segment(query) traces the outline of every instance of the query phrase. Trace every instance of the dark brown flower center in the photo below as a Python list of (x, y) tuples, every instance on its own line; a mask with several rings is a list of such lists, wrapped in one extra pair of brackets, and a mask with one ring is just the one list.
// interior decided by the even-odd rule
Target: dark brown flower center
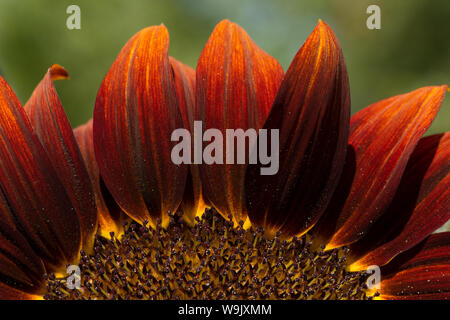
[(127, 226), (125, 234), (119, 240), (112, 235), (111, 241), (97, 236), (93, 255), (88, 255), (82, 252), (79, 266), (81, 271), (81, 289), (67, 289), (66, 279), (56, 279), (53, 275), (48, 278), (46, 299), (371, 299), (366, 295), (365, 284), (368, 275), (363, 272), (352, 273), (345, 270), (345, 263), (348, 249), (342, 248), (329, 251), (314, 251), (311, 246), (311, 237), (308, 235), (288, 241), (277, 238), (267, 240), (262, 229), (252, 227), (245, 231), (241, 226), (235, 228), (232, 223), (224, 219), (213, 209), (206, 211), (201, 219), (192, 227), (182, 222), (179, 216), (173, 216), (167, 229), (159, 227), (155, 230), (133, 223)]

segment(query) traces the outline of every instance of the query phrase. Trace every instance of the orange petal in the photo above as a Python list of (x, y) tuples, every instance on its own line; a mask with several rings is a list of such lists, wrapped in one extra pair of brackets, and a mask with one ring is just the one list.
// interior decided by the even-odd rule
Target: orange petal
[(366, 237), (355, 243), (351, 248), (353, 252), (362, 252), (366, 254), (349, 267), (354, 270), (361, 270), (370, 265), (384, 265), (398, 254), (411, 248), (420, 242), (450, 219), (450, 133), (422, 138), (412, 154), (404, 173), (396, 195), (386, 212), (375, 224)]
[(85, 124), (78, 127), (74, 130), (74, 134), (84, 160), (89, 176), (91, 180), (95, 197), (96, 205), (98, 212), (98, 221), (99, 227), (97, 233), (108, 239), (112, 231), (117, 236), (123, 235), (123, 223), (127, 220), (127, 216), (123, 212), (112, 197), (101, 179), (94, 152), (93, 133), (93, 123), (92, 119)]
[(382, 269), (382, 277), (380, 285), (381, 299), (445, 299), (450, 297), (450, 232), (446, 232), (431, 235), (425, 241), (415, 248), (400, 255), (390, 262), (387, 267)]
[[(448, 86), (439, 87), (425, 87), (412, 92), (387, 99), (374, 104), (358, 112), (351, 119), (349, 143), (354, 159), (347, 162), (341, 182), (326, 215), (333, 216), (334, 222), (327, 221), (328, 226), (334, 226), (334, 235), (326, 247), (329, 249), (353, 243), (362, 237), (382, 214), (393, 198), (409, 158), (420, 138), (430, 125), (439, 109)], [(350, 180), (351, 185), (347, 194), (347, 184)], [(345, 202), (341, 203), (344, 198)]]
[(175, 212), (181, 202), (186, 181), (187, 169), (186, 165), (175, 165), (171, 159), (171, 150), (176, 143), (170, 140), (173, 130), (184, 127), (178, 103), (168, 55), (169, 38), (167, 29), (163, 26), (145, 28), (131, 38), (121, 51), (103, 81), (99, 90), (95, 107), (93, 128), (95, 153), (102, 177), (108, 189), (116, 201), (127, 214), (138, 222), (149, 221), (154, 227), (159, 217), (164, 225), (168, 223), (168, 211)]
[(29, 118), (34, 131), (40, 140), (69, 196), (80, 221), (83, 248), (88, 251), (92, 250), (94, 238), (97, 228), (97, 211), (91, 183), (79, 149), (75, 140), (71, 126), (65, 113), (58, 96), (52, 80), (67, 78), (68, 75), (65, 69), (58, 65), (52, 65), (34, 91), (25, 106), (25, 110)]
[(39, 140), (35, 134), (25, 113), (17, 98), (7, 83), (0, 76), (0, 183), (17, 228), (23, 232), (34, 251), (39, 255), (50, 269), (63, 266), (68, 263), (73, 263), (78, 256), (81, 242), (79, 221), (69, 197), (53, 166)]
[[(282, 68), (278, 62), (258, 47), (241, 27), (225, 19), (216, 26), (204, 48), (198, 62), (196, 77), (196, 120), (201, 120), (204, 131), (214, 128), (220, 130), (223, 136), (226, 137), (226, 129), (260, 129), (270, 109), (283, 75)], [(205, 197), (226, 219), (230, 214), (235, 222), (246, 220), (244, 189), (245, 164), (236, 164), (236, 147), (234, 155), (234, 164), (204, 164), (200, 166), (200, 174)], [(226, 163), (225, 150), (222, 163)]]
[(341, 48), (331, 28), (320, 20), (318, 25), (297, 54), (288, 70), (282, 83), (269, 116), (264, 125), (264, 129), (280, 129), (280, 161), (278, 174), (272, 175), (261, 175), (261, 165), (249, 165), (246, 178), (246, 191), (249, 214), (252, 224), (261, 225), (270, 233), (281, 231), (286, 237), (304, 233), (315, 224), (325, 209), (338, 182), (344, 163), (349, 126), (350, 108), (350, 96), (347, 72)]
[[(191, 68), (185, 65), (174, 58), (170, 57), (170, 61), (174, 76), (175, 84), (179, 105), (183, 119), (184, 127), (189, 129), (192, 137), (194, 120), (194, 110), (195, 102), (194, 98), (195, 90), (195, 71)], [(207, 206), (203, 197), (198, 164), (189, 164), (189, 171), (185, 190), (183, 200), (180, 207), (183, 212), (184, 219), (191, 224), (194, 222), (194, 217), (202, 215)]]

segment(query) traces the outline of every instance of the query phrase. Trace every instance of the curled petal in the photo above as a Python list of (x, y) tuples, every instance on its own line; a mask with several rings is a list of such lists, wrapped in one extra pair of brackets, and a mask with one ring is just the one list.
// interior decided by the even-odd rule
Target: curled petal
[[(194, 100), (195, 90), (195, 71), (191, 68), (185, 65), (174, 58), (170, 57), (170, 61), (173, 72), (178, 101), (182, 116), (185, 129), (189, 129), (192, 137), (193, 131), (195, 99)], [(201, 216), (206, 208), (207, 206), (203, 196), (198, 164), (190, 164), (183, 200), (180, 207), (183, 212), (183, 216), (186, 221), (193, 224), (195, 216)], [(191, 147), (193, 147), (193, 143), (191, 140)]]
[[(204, 48), (198, 62), (196, 76), (196, 109), (195, 120), (202, 120), (203, 130), (212, 129), (218, 129), (225, 138), (227, 129), (260, 129), (268, 114), (283, 76), (283, 72), (279, 63), (256, 45), (242, 28), (225, 19), (216, 26)], [(245, 164), (238, 164), (236, 157), (238, 144), (234, 143), (234, 150), (227, 150), (223, 157), (217, 156), (217, 162), (212, 164), (204, 164), (200, 166), (200, 174), (204, 193), (209, 202), (226, 218), (232, 215), (234, 222), (245, 221), (247, 216), (245, 206), (244, 190)], [(248, 151), (245, 158), (248, 159)]]
[(262, 226), (271, 233), (281, 231), (286, 237), (305, 233), (315, 224), (325, 209), (340, 177), (344, 162), (349, 128), (350, 106), (349, 84), (345, 63), (339, 43), (330, 27), (320, 20), (318, 25), (297, 54), (290, 66), (281, 85), (271, 111), (263, 128), (268, 130), (279, 129), (279, 171), (273, 175), (261, 175), (261, 165), (252, 165), (248, 167), (245, 183), (249, 216), (252, 223)]
[(386, 267), (382, 269), (382, 275), (387, 274), (382, 279), (380, 286), (381, 299), (448, 299), (450, 296), (450, 232), (445, 232), (431, 235), (417, 247), (403, 253), (392, 260)]
[(181, 202), (186, 181), (187, 169), (186, 165), (175, 165), (171, 159), (171, 151), (175, 144), (170, 140), (173, 130), (184, 127), (178, 103), (168, 55), (169, 36), (166, 28), (163, 25), (144, 29), (131, 38), (121, 51), (103, 81), (97, 96), (93, 119), (94, 148), (101, 175), (108, 189), (118, 204), (130, 217), (139, 222), (149, 221), (153, 227), (160, 218), (164, 226), (168, 223), (168, 212), (175, 212)]
[(420, 138), (427, 129), (438, 112), (447, 88), (445, 85), (440, 87), (425, 87), (406, 94), (393, 97), (376, 103), (356, 113), (351, 119), (349, 143), (354, 159), (347, 161), (341, 182), (325, 216), (331, 217), (334, 222), (326, 221), (328, 227), (333, 226), (333, 235), (327, 246), (327, 250), (352, 243), (362, 238), (387, 208), (394, 196), (409, 158)]
[(92, 186), (79, 149), (75, 140), (72, 129), (60, 101), (52, 80), (59, 79), (63, 79), (68, 77), (66, 70), (58, 65), (53, 65), (48, 70), (42, 81), (38, 85), (32, 94), (25, 106), (25, 110), (29, 118), (34, 131), (37, 135), (55, 169), (69, 196), (80, 221), (82, 244), (83, 248), (88, 251), (92, 249), (95, 233), (97, 229), (97, 213)]
[(352, 247), (352, 252), (363, 252), (366, 253), (349, 267), (353, 270), (361, 270), (370, 265), (384, 265), (398, 254), (411, 248), (420, 242), (450, 219), (450, 133), (446, 133), (422, 138), (412, 154), (404, 173), (395, 197), (386, 212), (376, 223), (367, 236), (356, 243)]
[(104, 185), (103, 181), (101, 179), (94, 152), (93, 133), (93, 123), (92, 119), (85, 124), (78, 127), (74, 130), (74, 134), (82, 155), (90, 178), (92, 183), (98, 214), (98, 225), (99, 223), (98, 233), (104, 237), (109, 239), (111, 231), (117, 236), (123, 235), (123, 225), (126, 220), (126, 216), (114, 200)]
[(14, 93), (4, 79), (0, 77), (0, 181), (5, 199), (8, 204), (14, 223), (22, 233), (38, 256), (42, 258), (48, 270), (64, 266), (68, 263), (72, 263), (77, 259), (81, 243), (79, 220), (64, 186), (47, 155), (38, 138), (34, 133), (28, 118)]

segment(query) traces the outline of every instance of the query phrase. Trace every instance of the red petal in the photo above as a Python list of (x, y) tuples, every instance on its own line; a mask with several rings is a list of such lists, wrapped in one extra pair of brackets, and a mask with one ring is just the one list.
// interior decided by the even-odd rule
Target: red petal
[[(362, 237), (380, 216), (392, 200), (410, 156), (420, 138), (427, 129), (436, 115), (446, 92), (447, 86), (440, 87), (425, 87), (412, 92), (387, 99), (374, 104), (356, 113), (351, 119), (349, 144), (354, 157), (354, 161), (348, 161), (341, 183), (335, 196), (329, 207), (327, 215), (333, 216), (338, 213), (335, 223), (327, 222), (329, 226), (333, 225), (335, 232), (327, 247), (329, 249), (353, 243)], [(349, 178), (351, 184), (350, 191), (345, 195)], [(341, 203), (344, 198), (346, 203)]]
[[(35, 290), (35, 288), (43, 288), (40, 286), (37, 287), (37, 282), (36, 278), (31, 277), (27, 272), (26, 267), (22, 267), (15, 259), (8, 256), (8, 254), (4, 254), (0, 251), (0, 281), (4, 282), (10, 286), (24, 291)], [(19, 249), (15, 247), (10, 246), (7, 244), (8, 249), (14, 249), (14, 253), (17, 254)], [(3, 250), (5, 246), (3, 243), (0, 247)], [(5, 241), (5, 239), (0, 236), (0, 240)], [(44, 272), (40, 275), (43, 276)]]
[[(196, 121), (201, 119), (204, 131), (214, 128), (220, 130), (224, 138), (227, 129), (241, 129), (245, 131), (250, 128), (259, 129), (266, 118), (276, 94), (283, 75), (282, 68), (277, 61), (262, 50), (254, 43), (243, 29), (236, 24), (224, 20), (216, 26), (204, 48), (198, 62), (196, 84)], [(233, 216), (233, 221), (246, 220), (246, 214), (244, 194), (244, 186), (245, 164), (202, 164), (200, 168), (200, 173), (205, 196), (211, 203), (224, 217)], [(226, 163), (226, 156), (222, 161)]]
[(17, 235), (8, 234), (7, 238), (3, 233), (3, 226), (1, 226), (0, 235), (0, 281), (10, 285), (15, 288), (29, 292), (37, 292), (43, 289), (43, 275), (45, 274), (45, 270), (42, 261), (30, 247), (23, 236), (18, 234), (18, 230), (14, 228), (14, 231)]
[(168, 221), (168, 211), (175, 212), (182, 199), (186, 181), (187, 169), (185, 165), (175, 165), (171, 159), (171, 151), (175, 143), (170, 141), (173, 130), (184, 127), (177, 101), (176, 92), (170, 68), (168, 53), (169, 38), (167, 29), (163, 26), (145, 28), (131, 38), (121, 51), (104, 79), (97, 96), (93, 125), (95, 153), (102, 177), (107, 187), (117, 202), (128, 215), (140, 222), (147, 220), (154, 226), (157, 219), (161, 218), (164, 226)]
[(194, 113), (194, 108), (195, 100), (194, 102), (195, 86), (195, 70), (184, 64), (172, 57), (169, 58), (172, 71), (173, 71), (174, 81), (177, 97), (183, 120), (186, 128), (193, 129)]
[(72, 129), (60, 101), (53, 83), (51, 79), (60, 79), (69, 77), (66, 70), (58, 65), (53, 65), (36, 88), (25, 106), (25, 110), (33, 127), (35, 133), (37, 134), (70, 198), (80, 221), (83, 248), (88, 251), (92, 249), (95, 234), (97, 227), (97, 212), (91, 183), (79, 149), (75, 140)]
[(52, 267), (63, 266), (67, 263), (72, 263), (77, 258), (80, 247), (80, 230), (78, 218), (59, 178), (38, 138), (34, 133), (26, 115), (16, 96), (6, 82), (0, 76), (0, 183), (17, 228), (21, 230), (36, 253), (43, 259), (47, 266)]
[(450, 292), (442, 292), (440, 293), (429, 294), (411, 295), (398, 296), (388, 295), (386, 294), (379, 297), (380, 299), (385, 300), (450, 300)]
[(74, 135), (76, 139), (85, 163), (89, 176), (91, 180), (95, 197), (96, 205), (98, 212), (98, 219), (99, 227), (97, 232), (104, 237), (109, 238), (112, 231), (116, 236), (120, 236), (123, 232), (123, 224), (127, 219), (127, 217), (113, 199), (106, 188), (107, 187), (102, 187), (103, 183), (101, 179), (97, 163), (95, 158), (93, 138), (93, 122), (92, 119), (85, 124), (76, 128), (74, 131)]
[(391, 278), (381, 282), (381, 298), (394, 299), (398, 298), (399, 299), (441, 299), (448, 298), (450, 293), (450, 265), (437, 265), (435, 266), (424, 266), (400, 272)]
[(0, 191), (0, 281), (17, 289), (24, 290), (28, 292), (36, 292), (43, 288), (43, 277), (45, 269), (41, 259), (36, 254), (30, 246), (26, 239), (16, 227), (14, 223), (13, 215), (5, 198), (2, 191)]
[(411, 249), (395, 257), (385, 268), (385, 273), (389, 273), (391, 274), (399, 271), (413, 268), (426, 265), (444, 265), (450, 263), (450, 232), (443, 232), (441, 233), (431, 234), (422, 242)]
[[(183, 119), (184, 127), (189, 129), (192, 137), (194, 120), (194, 109), (195, 103), (194, 99), (195, 89), (195, 71), (191, 68), (171, 57), (170, 56), (170, 61), (173, 72), (179, 105)], [(199, 169), (198, 165), (194, 164), (190, 164), (186, 187), (184, 194), (183, 200), (180, 207), (183, 212), (184, 219), (189, 223), (193, 223), (196, 216), (201, 216), (207, 206), (203, 197)]]
[(381, 298), (386, 299), (444, 299), (450, 297), (450, 232), (432, 234), (427, 240), (417, 247), (396, 257), (386, 268), (382, 270), (382, 274), (387, 274), (387, 278), (381, 280), (380, 287)]
[(348, 78), (344, 60), (339, 43), (330, 27), (320, 20), (318, 25), (297, 54), (285, 76), (269, 116), (264, 125), (265, 129), (280, 129), (280, 161), (278, 174), (272, 175), (261, 175), (260, 165), (249, 165), (246, 179), (246, 191), (250, 222), (262, 226), (271, 233), (279, 231), (288, 236), (304, 233), (315, 224), (325, 209), (338, 182), (344, 163), (349, 126), (350, 108), (350, 100)]
[(368, 253), (350, 266), (352, 270), (361, 270), (370, 265), (383, 265), (400, 253), (413, 247), (450, 219), (450, 133), (430, 136), (420, 140), (409, 161), (397, 192), (387, 211), (377, 222), (365, 238), (355, 243), (353, 251)]
[(20, 290), (7, 286), (7, 285), (0, 282), (0, 300), (37, 300), (41, 299), (41, 296), (30, 294)]

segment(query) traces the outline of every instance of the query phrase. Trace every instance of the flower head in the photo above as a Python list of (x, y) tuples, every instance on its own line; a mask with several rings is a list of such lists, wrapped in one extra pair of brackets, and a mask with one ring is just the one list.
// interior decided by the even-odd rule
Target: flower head
[[(241, 27), (225, 19), (217, 25), (202, 51), (195, 71), (168, 55), (169, 41), (168, 31), (163, 25), (147, 28), (134, 35), (124, 46), (101, 84), (95, 104), (93, 119), (72, 133), (51, 80), (68, 75), (60, 66), (53, 66), (38, 86), (23, 110), (7, 83), (0, 78), (0, 187), (0, 237), (0, 297), (23, 297), (27, 294), (43, 294), (42, 275), (60, 271), (61, 266), (79, 261), (82, 272), (83, 289), (69, 292), (63, 289), (66, 280), (48, 276), (46, 298), (231, 298), (264, 299), (268, 298), (361, 299), (377, 296), (388, 299), (417, 299), (448, 298), (450, 293), (450, 233), (430, 234), (450, 219), (450, 133), (422, 138), (438, 111), (447, 90), (447, 85), (422, 88), (372, 104), (350, 117), (350, 88), (342, 50), (335, 34), (327, 24), (320, 21), (284, 73), (279, 63), (256, 45)], [(235, 144), (224, 152), (206, 145), (218, 161), (207, 163), (194, 161), (205, 142), (195, 132), (195, 121), (216, 133), (206, 138), (213, 145), (231, 129), (279, 130), (279, 169), (272, 175), (260, 175), (264, 163), (229, 163), (222, 160), (239, 152)], [(176, 144), (171, 137), (174, 131), (181, 128), (195, 136), (188, 143), (194, 150), (192, 163), (174, 163), (170, 155)], [(376, 290), (366, 286), (366, 268), (381, 266), (381, 282)], [(259, 143), (247, 136), (250, 147), (245, 154), (246, 160)], [(93, 234), (100, 234), (93, 243)]]

